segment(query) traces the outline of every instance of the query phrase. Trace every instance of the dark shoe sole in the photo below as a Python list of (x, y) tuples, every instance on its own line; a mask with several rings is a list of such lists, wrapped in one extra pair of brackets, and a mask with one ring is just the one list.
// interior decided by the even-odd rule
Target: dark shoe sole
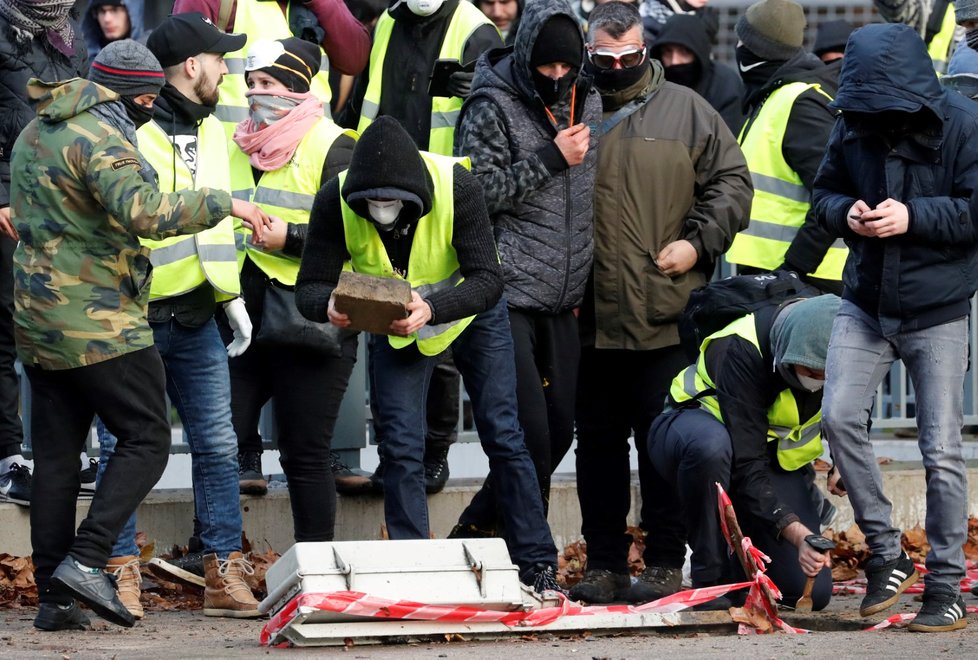
[(267, 494), (267, 480), (243, 480), (239, 482), (239, 489), (241, 494), (262, 496)]
[(908, 630), (912, 632), (944, 632), (962, 629), (967, 626), (967, 622), (966, 618), (961, 618), (950, 624), (935, 626), (930, 626), (922, 624), (918, 624), (913, 622), (908, 626)]
[(88, 594), (76, 589), (73, 586), (56, 576), (51, 577), (51, 583), (64, 589), (78, 600), (86, 604), (99, 616), (109, 622), (124, 627), (133, 627), (135, 620), (133, 616), (126, 610), (124, 615), (107, 606), (100, 600), (90, 598)]
[(181, 568), (158, 558), (153, 558), (146, 565), (149, 571), (158, 578), (171, 582), (197, 589), (202, 591), (206, 585), (205, 578), (196, 574)]
[(901, 594), (910, 586), (916, 583), (919, 578), (919, 573), (915, 567), (913, 573), (908, 576), (899, 586), (895, 594), (886, 600), (866, 608), (860, 608), (860, 616), (865, 617), (871, 616), (887, 609), (897, 603)]
[(33, 625), (36, 629), (48, 632), (53, 632), (67, 630), (87, 630), (91, 629), (91, 621), (82, 613), (76, 609), (69, 617), (73, 616), (75, 618), (66, 618), (65, 616), (51, 617), (44, 617), (41, 610), (33, 621)]
[(337, 492), (344, 494), (364, 494), (372, 491), (372, 483), (368, 475), (364, 476), (354, 475), (339, 477), (334, 476), (334, 481)]

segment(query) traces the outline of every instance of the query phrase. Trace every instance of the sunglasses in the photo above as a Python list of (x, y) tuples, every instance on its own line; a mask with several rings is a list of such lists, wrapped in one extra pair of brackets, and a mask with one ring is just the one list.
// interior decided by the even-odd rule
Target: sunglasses
[(639, 48), (633, 48), (617, 53), (610, 51), (603, 50), (599, 51), (588, 51), (588, 57), (591, 63), (596, 69), (603, 70), (613, 69), (617, 63), (623, 68), (628, 69), (634, 68), (640, 65), (644, 62), (646, 55), (646, 45)]

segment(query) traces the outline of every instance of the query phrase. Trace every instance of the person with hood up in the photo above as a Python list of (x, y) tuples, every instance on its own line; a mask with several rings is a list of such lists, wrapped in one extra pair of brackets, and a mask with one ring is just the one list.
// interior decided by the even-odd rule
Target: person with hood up
[[(615, 1), (596, 7), (590, 17), (588, 56), (602, 100), (604, 115), (595, 188), (594, 265), (579, 316), (582, 352), (576, 407), (578, 495), (582, 513), (582, 531), (588, 547), (587, 573), (571, 591), (572, 598), (600, 604), (617, 600), (649, 602), (665, 589), (663, 579), (681, 573), (643, 572), (632, 586), (628, 570), (628, 552), (633, 538), (626, 531), (630, 501), (629, 436), (637, 438), (642, 508), (639, 523), (642, 530), (656, 526), (656, 478), (643, 448), (650, 424), (660, 412), (672, 377), (688, 362), (678, 340), (677, 321), (693, 289), (705, 285), (737, 230), (746, 225), (751, 197), (750, 173), (735, 139), (715, 110), (692, 90), (665, 81), (660, 63), (645, 56), (640, 13), (631, 5)], [(652, 567), (654, 547), (647, 543), (644, 559)]]
[(845, 245), (815, 223), (810, 202), (812, 185), (836, 114), (828, 105), (836, 88), (835, 77), (819, 59), (802, 48), (806, 21), (802, 7), (791, 0), (761, 0), (748, 8), (735, 27), (740, 42), (736, 48), (737, 63), (746, 88), (745, 109), (747, 117), (739, 139), (752, 174), (755, 193), (748, 227), (737, 235), (725, 258), (743, 273), (783, 270), (792, 271), (823, 291), (837, 293), (841, 292), (841, 277), (847, 254)]
[(697, 15), (677, 14), (668, 19), (657, 37), (650, 45), (650, 55), (662, 63), (666, 80), (693, 89), (705, 99), (719, 112), (730, 130), (736, 134), (740, 129), (744, 121), (743, 108), (744, 86), (738, 74), (728, 66), (712, 61), (712, 47), (705, 22)]
[[(672, 493), (645, 542), (654, 549), (658, 566), (681, 574), (687, 541), (692, 549), (691, 574), (694, 588), (712, 586), (744, 579), (730, 573), (731, 564), (717, 511), (717, 483), (721, 484), (731, 497), (744, 535), (771, 559), (767, 573), (783, 593), (782, 603), (792, 607), (803, 593), (807, 577), (815, 577), (812, 594), (814, 611), (826, 607), (832, 592), (830, 556), (814, 548), (807, 540), (820, 531), (820, 510), (810, 493), (815, 474), (811, 463), (824, 452), (820, 428), (826, 354), (833, 321), (841, 301), (832, 294), (762, 308), (731, 323), (703, 340), (697, 361), (673, 378), (665, 411), (652, 425), (646, 447), (655, 471)], [(729, 598), (721, 597), (706, 607), (726, 610)]]
[(92, 0), (89, 4), (82, 24), (88, 48), (88, 57), (94, 57), (102, 47), (113, 41), (129, 38), (144, 42), (143, 15), (143, 0)]
[(971, 299), (978, 287), (978, 216), (975, 204), (978, 176), (978, 110), (972, 100), (941, 87), (918, 34), (903, 24), (874, 24), (855, 31), (849, 41), (834, 107), (841, 111), (815, 182), (813, 201), (820, 224), (834, 235), (844, 238), (851, 252), (844, 273), (843, 302), (834, 326), (827, 359), (823, 425), (855, 515), (873, 556), (866, 565), (867, 591), (859, 610), (863, 616), (874, 615), (894, 605), (902, 592), (919, 578), (913, 562), (901, 548), (901, 531), (893, 526), (868, 428), (876, 389), (894, 361), (902, 359), (914, 387), (919, 446), (926, 472), (926, 526), (930, 546), (922, 607), (909, 627), (911, 631), (934, 632), (965, 628), (967, 614), (958, 590), (965, 575), (964, 543), (967, 539), (968, 492), (961, 436), (964, 380), (969, 361), (969, 319)]
[[(252, 189), (252, 199), (275, 218), (260, 243), (245, 241), (239, 252), (241, 292), (255, 337), (247, 351), (229, 358), (232, 421), (238, 440), (239, 484), (242, 493), (264, 495), (268, 490), (261, 463), (262, 447), (258, 421), (264, 404), (273, 402), (281, 466), (287, 478), (295, 541), (333, 541), (337, 497), (330, 463), (330, 447), (339, 409), (357, 356), (357, 333), (342, 333), (326, 346), (263, 336), (262, 330), (273, 302), (292, 306), (289, 294), (294, 287), (304, 248), (312, 203), (321, 186), (349, 163), (357, 134), (339, 127), (325, 116), (321, 99), (310, 90), (321, 60), (318, 46), (296, 37), (253, 41), (245, 64), (248, 86), (249, 118), (238, 125), (232, 138), (237, 147), (231, 158), (245, 160), (246, 182), (234, 186), (237, 190)], [(219, 312), (218, 323), (226, 345), (234, 340), (233, 316)], [(233, 175), (242, 169), (232, 164)]]
[[(164, 392), (164, 368), (146, 315), (152, 276), (149, 248), (138, 243), (140, 238), (161, 239), (184, 233), (199, 233), (233, 215), (252, 224), (257, 241), (269, 219), (258, 207), (211, 187), (162, 194), (156, 185), (156, 174), (137, 150), (136, 129), (151, 120), (154, 101), (165, 81), (158, 61), (142, 44), (124, 39), (105, 46), (93, 63), (88, 78), (50, 83), (32, 80), (27, 91), (37, 104), (37, 117), (24, 129), (14, 146), (11, 189), (12, 214), (21, 239), (14, 256), (16, 348), (31, 383), (35, 490), (31, 510), (31, 539), (40, 606), (34, 625), (43, 630), (77, 629), (89, 623), (74, 601), (81, 600), (109, 622), (129, 627), (135, 622), (105, 571), (112, 545), (133, 511), (161, 477), (169, 457), (170, 427)], [(117, 438), (115, 452), (83, 522), (76, 529), (75, 511), (79, 488), (77, 462), (96, 414)]]
[[(526, 5), (513, 48), (488, 52), (478, 61), (473, 89), (459, 117), (455, 154), (471, 157), (473, 172), (483, 187), (501, 261), (512, 336), (516, 351), (519, 416), (547, 508), (552, 473), (572, 444), (575, 397), (580, 350), (577, 317), (591, 265), (593, 197), (597, 152), (589, 127), (600, 121), (600, 98), (584, 71), (584, 36), (566, 0), (539, 0)], [(507, 491), (499, 491), (491, 470), (483, 487), (462, 514), (452, 536), (493, 534), (498, 510), (506, 506)]]
[(384, 476), (384, 512), (391, 539), (428, 539), (430, 531), (424, 485), (425, 412), (430, 374), (444, 351), (450, 348), (469, 395), (480, 440), (501, 493), (507, 496), (500, 508), (508, 549), (520, 570), (520, 579), (538, 592), (560, 589), (556, 582), (556, 553), (532, 464), (517, 416), (515, 362), (495, 245), (480, 186), (468, 169), (468, 161), (419, 151), (408, 133), (394, 118), (381, 116), (366, 129), (357, 144), (348, 170), (333, 178), (317, 193), (297, 287), (296, 305), (308, 319), (346, 327), (351, 321), (335, 309), (332, 295), (345, 261), (358, 273), (407, 280), (413, 288), (406, 318), (391, 323), (389, 335), (369, 335), (370, 375), (375, 384), (375, 429), (388, 461)]

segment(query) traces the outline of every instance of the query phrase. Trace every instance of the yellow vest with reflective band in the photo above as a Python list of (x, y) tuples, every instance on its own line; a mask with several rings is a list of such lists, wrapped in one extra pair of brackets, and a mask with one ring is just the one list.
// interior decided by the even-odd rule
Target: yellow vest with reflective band
[[(423, 297), (454, 286), (462, 281), (457, 254), (452, 244), (454, 221), (453, 168), (458, 163), (470, 169), (470, 160), (420, 152), (434, 183), (431, 212), (419, 219), (412, 241), (407, 277), (411, 287)], [(351, 258), (353, 271), (383, 277), (403, 279), (394, 269), (374, 224), (358, 215), (341, 199), (346, 246)], [(471, 322), (474, 316), (436, 325), (426, 325), (409, 337), (388, 336), (392, 348), (399, 349), (416, 342), (420, 353), (430, 356), (439, 354), (447, 348)], [(341, 191), (347, 174), (345, 170), (338, 176)]]
[[(248, 49), (256, 40), (272, 40), (293, 37), (287, 15), (283, 13), (278, 2), (255, 0), (238, 0), (233, 23), (235, 33), (244, 33), (249, 37), (243, 49), (224, 55), (228, 71), (219, 87), (219, 100), (215, 114), (224, 124), (229, 138), (238, 123), (248, 118), (248, 104), (244, 95), (248, 90), (245, 75), (245, 66)], [(322, 100), (325, 114), (329, 118), (331, 94), (328, 77), (328, 59), (321, 47), (321, 64), (319, 73), (313, 78), (310, 91)]]
[[(776, 89), (767, 97), (753, 122), (742, 129), (739, 140), (751, 173), (754, 193), (748, 227), (737, 234), (726, 256), (728, 262), (771, 271), (783, 263), (786, 251), (804, 222), (810, 207), (810, 194), (797, 173), (788, 165), (783, 156), (782, 145), (791, 110), (796, 99), (807, 90), (812, 89), (831, 100), (818, 84), (795, 82)], [(827, 251), (820, 265), (811, 275), (828, 280), (841, 280), (848, 250), (841, 239), (837, 239)]]
[[(328, 119), (322, 117), (301, 140), (292, 158), (279, 169), (263, 173), (256, 187), (252, 201), (268, 213), (278, 217), (287, 223), (307, 224), (315, 196), (320, 189), (324, 159), (334, 141), (343, 134), (357, 139), (357, 135), (354, 131), (341, 128)], [(255, 247), (245, 240), (247, 255), (268, 277), (290, 286), (295, 285), (300, 259), (286, 255), (279, 251), (266, 251)], [(251, 231), (240, 229), (249, 236)]]
[[(214, 289), (218, 299), (230, 299), (240, 294), (240, 288), (236, 256), (233, 218), (227, 217), (213, 228), (191, 235), (177, 236), (157, 241), (141, 239), (141, 243), (152, 250), (150, 258), (153, 268), (153, 277), (150, 290), (150, 300), (168, 298), (188, 292), (208, 281)], [(226, 191), (232, 189), (227, 142), (222, 125), (214, 116), (207, 116), (197, 131), (197, 164), (195, 177), (165, 132), (155, 121), (148, 122), (137, 131), (140, 152), (156, 170), (159, 176), (159, 187), (162, 192), (208, 187)]]
[(931, 57), (936, 73), (941, 74), (946, 73), (949, 56), (952, 48), (956, 27), (954, 4), (949, 2), (942, 22), (940, 31), (933, 36), (928, 46), (928, 53)]
[[(395, 21), (386, 10), (377, 22), (369, 62), (369, 78), (357, 131), (362, 133), (377, 117), (382, 96), (382, 83), (385, 58)], [(470, 2), (462, 1), (458, 5), (452, 17), (442, 43), (438, 58), (461, 61), (466, 42), (476, 29), (492, 22)], [(463, 101), (460, 97), (431, 97), (431, 113), (428, 152), (450, 156), (453, 152), (453, 146), (455, 126)], [(427, 94), (427, 80), (422, 80), (423, 89), (417, 92)]]
[[(781, 392), (767, 411), (768, 424), (767, 441), (777, 443), (777, 455), (780, 466), (787, 471), (797, 470), (820, 456), (823, 450), (820, 432), (821, 410), (805, 422), (800, 419), (798, 406), (791, 389), (787, 388)], [(738, 336), (748, 341), (760, 352), (760, 344), (757, 337), (754, 314), (750, 314), (703, 339), (697, 363), (688, 367), (673, 379), (670, 390), (670, 397), (679, 404), (693, 400), (702, 392), (715, 389), (715, 384), (707, 371), (705, 357), (707, 348), (713, 340), (733, 335)], [(715, 394), (700, 397), (697, 402), (723, 424), (723, 418)]]

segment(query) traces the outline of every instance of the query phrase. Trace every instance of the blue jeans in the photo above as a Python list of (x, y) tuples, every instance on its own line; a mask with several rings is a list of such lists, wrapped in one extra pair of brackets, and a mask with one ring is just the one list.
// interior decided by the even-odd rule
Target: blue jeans
[(881, 475), (867, 430), (877, 388), (894, 361), (902, 358), (915, 389), (918, 440), (926, 475), (926, 527), (931, 549), (927, 557), (928, 580), (957, 586), (966, 573), (963, 546), (967, 538), (967, 482), (961, 442), (963, 415), (963, 385), (968, 359), (968, 319), (964, 317), (933, 327), (884, 337), (876, 320), (845, 299), (833, 325), (827, 359), (822, 428), (831, 445), (832, 453), (841, 473), (858, 524), (872, 552), (889, 560), (901, 553), (901, 532), (891, 523), (891, 503), (883, 493)]
[[(165, 366), (167, 392), (182, 420), (191, 452), (196, 516), (200, 524), (200, 538), (205, 552), (224, 558), (231, 552), (241, 550), (242, 521), (239, 500), (237, 441), (231, 419), (228, 356), (215, 323), (212, 319), (200, 328), (186, 328), (174, 320), (164, 323), (151, 323), (155, 343)], [(136, 521), (133, 513), (118, 537), (112, 551), (114, 557), (139, 554), (135, 541)], [(98, 426), (101, 457), (98, 474), (100, 479), (114, 452), (116, 439), (100, 422)]]
[[(526, 447), (517, 416), (515, 364), (513, 344), (505, 302), (501, 300), (496, 306), (478, 315), (451, 345), (455, 362), (471, 400), (474, 419), (499, 495), (498, 507), (511, 557), (523, 571), (537, 564), (556, 565), (556, 551), (546, 517), (534, 466)], [(370, 374), (377, 399), (374, 423), (385, 461), (384, 483), (386, 524), (391, 539), (429, 539), (429, 529), (423, 466), (426, 429), (425, 411), (429, 379), (440, 356), (423, 356), (414, 345), (397, 350), (392, 348), (386, 336), (370, 335)]]

